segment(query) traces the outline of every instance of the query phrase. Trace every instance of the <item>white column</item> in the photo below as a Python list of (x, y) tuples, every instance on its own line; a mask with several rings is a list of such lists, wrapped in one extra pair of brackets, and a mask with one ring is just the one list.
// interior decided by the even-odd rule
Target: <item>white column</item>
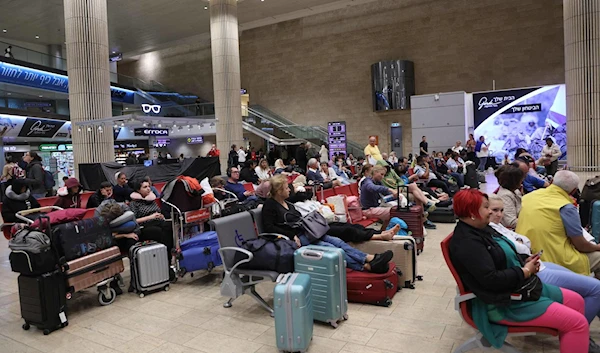
[[(109, 74), (109, 58), (107, 12), (107, 5), (106, 0), (64, 0), (66, 46), (68, 62), (70, 116), (72, 122), (92, 121), (112, 116)], [(93, 129), (73, 127), (72, 135), (74, 158), (76, 173), (80, 163), (94, 163), (114, 161), (114, 142), (111, 125), (105, 124), (100, 131), (97, 124)]]
[(577, 171), (591, 171), (600, 169), (600, 0), (564, 0), (563, 5), (565, 60), (565, 74), (567, 105), (567, 158), (570, 169)]
[(239, 146), (243, 144), (243, 138), (241, 108), (241, 88), (237, 8), (237, 0), (211, 0), (210, 5), (210, 26), (214, 91), (215, 113), (217, 122), (216, 143), (221, 152), (220, 159), (222, 172), (226, 170), (228, 153), (232, 144)]

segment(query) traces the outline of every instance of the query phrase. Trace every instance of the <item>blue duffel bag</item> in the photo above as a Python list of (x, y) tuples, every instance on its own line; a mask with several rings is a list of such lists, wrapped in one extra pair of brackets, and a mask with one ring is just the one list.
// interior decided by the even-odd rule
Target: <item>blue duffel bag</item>
[(212, 270), (213, 268), (222, 264), (221, 258), (218, 252), (219, 246), (216, 231), (209, 231), (197, 235), (181, 243), (180, 246), (183, 259), (180, 260), (179, 264), (181, 268), (188, 272), (200, 270)]

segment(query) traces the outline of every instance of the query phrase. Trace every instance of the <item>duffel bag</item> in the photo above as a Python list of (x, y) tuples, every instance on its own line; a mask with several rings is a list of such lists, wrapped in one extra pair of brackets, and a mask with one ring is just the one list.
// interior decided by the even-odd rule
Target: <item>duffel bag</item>
[(70, 261), (111, 247), (115, 244), (109, 224), (103, 217), (95, 217), (58, 225), (54, 228), (52, 238), (54, 243), (58, 250), (60, 256), (64, 256), (66, 261)]
[(47, 229), (48, 225), (47, 223), (49, 219), (49, 221), (51, 226), (70, 222), (80, 220), (83, 218), (87, 210), (79, 208), (71, 208), (67, 209), (54, 211), (44, 214), (43, 213), (44, 217), (37, 218), (30, 227), (34, 229)]
[(44, 273), (52, 271), (56, 268), (57, 263), (56, 252), (52, 249), (50, 239), (45, 233), (27, 228), (23, 228), (17, 232), (9, 242), (9, 247), (11, 250), (9, 257), (12, 271), (27, 275), (40, 275)]
[[(273, 271), (283, 273), (294, 272), (294, 253), (297, 247), (294, 241), (289, 240), (282, 238), (270, 238), (260, 237), (260, 238), (244, 241), (241, 247), (251, 252), (254, 256), (251, 261), (240, 265), (239, 268), (245, 269)], [(239, 260), (247, 259), (246, 255), (240, 252), (236, 252), (235, 260), (236, 264)]]
[(580, 198), (588, 202), (593, 202), (591, 201), (600, 199), (600, 176), (597, 176), (590, 178), (586, 181), (582, 191)]

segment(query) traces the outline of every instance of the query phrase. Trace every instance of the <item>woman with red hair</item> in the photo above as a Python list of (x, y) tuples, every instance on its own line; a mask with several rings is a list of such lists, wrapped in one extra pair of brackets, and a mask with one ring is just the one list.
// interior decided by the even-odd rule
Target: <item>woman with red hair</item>
[[(505, 325), (518, 326), (538, 326), (558, 329), (560, 339), (560, 352), (579, 353), (589, 352), (589, 326), (584, 315), (584, 301), (580, 295), (572, 291), (543, 283), (536, 275), (539, 269), (540, 254), (535, 254), (524, 261), (518, 256), (512, 242), (489, 226), (491, 212), (487, 195), (475, 189), (462, 190), (454, 196), (454, 212), (460, 218), (450, 242), (450, 258), (465, 286), (477, 296), (471, 303), (472, 315), (477, 328), (494, 347), (499, 348), (503, 345), (508, 331)], [(513, 300), (515, 294), (521, 294), (520, 300)]]

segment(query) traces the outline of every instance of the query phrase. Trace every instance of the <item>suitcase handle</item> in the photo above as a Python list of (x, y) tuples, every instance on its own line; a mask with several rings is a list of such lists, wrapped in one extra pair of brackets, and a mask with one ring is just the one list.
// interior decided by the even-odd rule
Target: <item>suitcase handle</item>
[(321, 252), (310, 250), (304, 250), (301, 255), (303, 258), (307, 258), (318, 259), (318, 260), (322, 259), (323, 255), (323, 253)]
[(284, 273), (280, 274), (279, 274), (276, 280), (276, 283), (281, 284), (285, 284), (289, 278), (292, 274), (293, 273), (288, 273), (282, 274)]
[(103, 267), (92, 272), (94, 274), (100, 273), (110, 268), (108, 267), (110, 266), (107, 266)]

